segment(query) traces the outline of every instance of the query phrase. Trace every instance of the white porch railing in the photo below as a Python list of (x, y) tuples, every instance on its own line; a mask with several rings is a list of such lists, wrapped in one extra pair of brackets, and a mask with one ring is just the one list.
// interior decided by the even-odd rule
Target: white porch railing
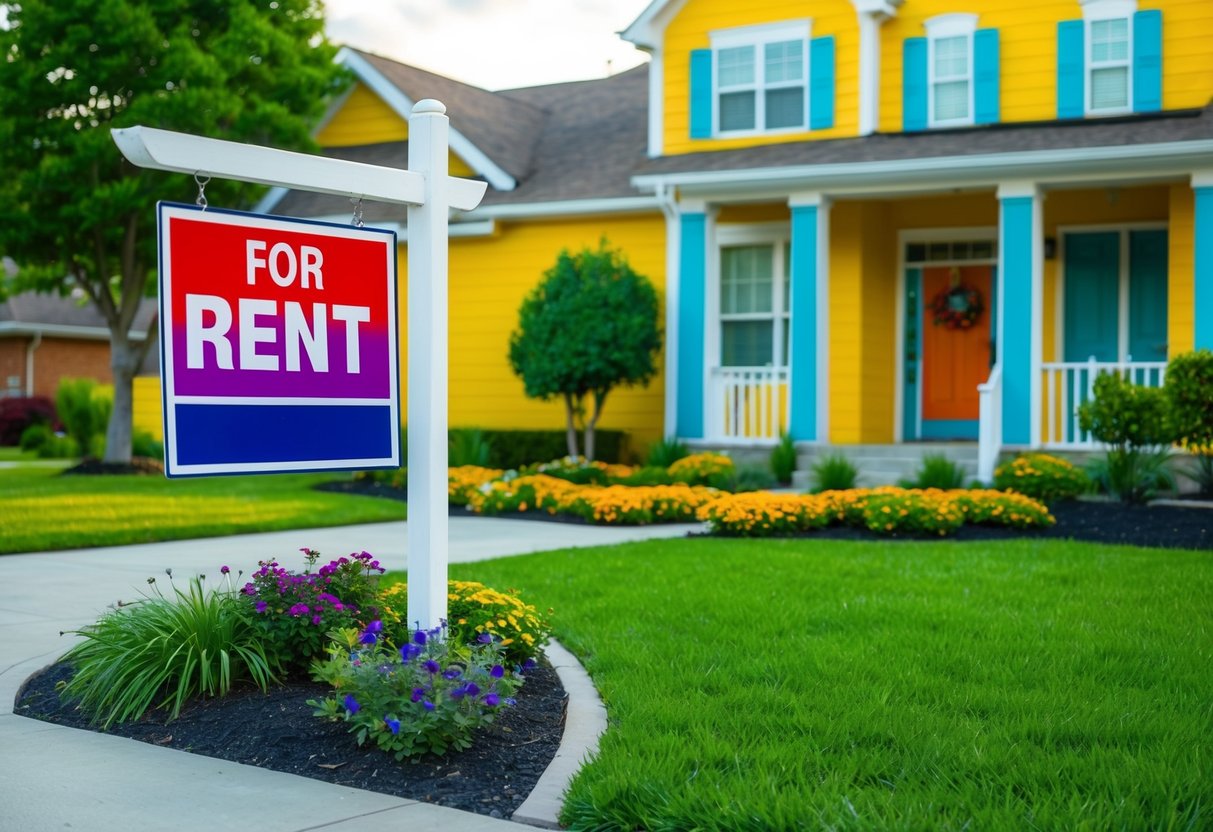
[(991, 483), (1001, 447), (1002, 423), (1002, 374), (1001, 363), (996, 363), (992, 369), (988, 380), (978, 386), (979, 402), (978, 468), (977, 477), (982, 483)]
[(718, 441), (745, 441), (764, 442), (778, 440), (781, 430), (786, 429), (788, 408), (788, 373), (786, 368), (752, 367), (716, 367), (711, 370), (709, 389), (708, 425), (711, 438)]
[(1097, 447), (1095, 440), (1087, 433), (1080, 429), (1077, 414), (1079, 405), (1092, 399), (1095, 379), (1102, 373), (1117, 373), (1133, 383), (1150, 387), (1161, 387), (1165, 379), (1166, 362), (1098, 362), (1093, 357), (1085, 362), (1047, 362), (1043, 364), (1042, 402), (1044, 413), (1042, 445), (1049, 448), (1070, 449), (1084, 449)]

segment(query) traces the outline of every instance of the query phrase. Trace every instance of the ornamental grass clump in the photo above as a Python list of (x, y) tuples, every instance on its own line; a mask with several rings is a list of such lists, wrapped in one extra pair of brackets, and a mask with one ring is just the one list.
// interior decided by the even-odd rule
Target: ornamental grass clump
[[(502, 649), (506, 660), (517, 666), (537, 657), (542, 647), (551, 639), (551, 625), (545, 617), (553, 614), (551, 609), (542, 615), (534, 605), (525, 603), (514, 589), (502, 592), (477, 582), (450, 580), (448, 584), (447, 607), (447, 636), (455, 645), (472, 645), (487, 633)], [(400, 642), (408, 638), (407, 583), (397, 583), (383, 591), (382, 597), (382, 618), (388, 638)]]
[(319, 558), (319, 552), (304, 548), (306, 567), (302, 573), (294, 573), (280, 566), (277, 561), (262, 561), (240, 593), (242, 611), (258, 632), (268, 654), (276, 665), (288, 671), (304, 670), (312, 660), (325, 654), (326, 634), (334, 630), (355, 627), (378, 614), (377, 580), (385, 570), (367, 551), (332, 560), (314, 572), (312, 568)]
[(1089, 490), (1091, 486), (1090, 478), (1081, 470), (1066, 460), (1049, 454), (1028, 451), (995, 468), (993, 486), (1001, 490), (1010, 490), (1046, 503), (1073, 498)]
[(313, 664), (313, 677), (332, 686), (335, 692), (321, 700), (310, 700), (315, 716), (334, 721), (344, 721), (360, 746), (370, 742), (399, 760), (431, 753), (439, 755), (470, 748), (474, 731), (493, 722), (501, 709), (516, 704), (513, 695), (522, 683), (522, 674), (507, 673), (500, 643), (485, 632), (468, 647), (447, 639), (442, 629), (412, 631), (406, 641), (397, 648), (383, 637), (384, 627), (380, 620), (371, 620), (363, 630), (349, 629), (336, 633), (327, 659)]
[(271, 661), (255, 627), (242, 614), (226, 567), (222, 567), (225, 589), (204, 588), (204, 577), (191, 578), (185, 591), (173, 584), (171, 596), (163, 595), (154, 577), (147, 580), (155, 593), (106, 613), (94, 624), (72, 632), (85, 638), (61, 658), (76, 670), (61, 692), (64, 698), (78, 700), (80, 708), (105, 730), (113, 724), (136, 720), (154, 708), (169, 708), (168, 719), (176, 719), (186, 701), (197, 696), (225, 696), (236, 682), (246, 678), (264, 692), (274, 677)]

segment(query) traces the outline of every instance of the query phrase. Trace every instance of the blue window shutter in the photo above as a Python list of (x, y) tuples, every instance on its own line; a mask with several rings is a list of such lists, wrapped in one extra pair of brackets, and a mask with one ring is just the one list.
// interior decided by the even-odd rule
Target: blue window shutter
[(974, 121), (978, 124), (997, 123), (1000, 119), (1000, 57), (999, 34), (998, 29), (980, 29), (975, 32), (973, 41), (974, 63)]
[(810, 42), (810, 130), (826, 129), (834, 126), (835, 97), (835, 41), (833, 36), (813, 38)]
[(1085, 79), (1084, 22), (1081, 20), (1059, 21), (1057, 32), (1058, 59), (1057, 66), (1057, 115), (1058, 119), (1081, 118), (1085, 115)]
[(1160, 10), (1143, 10), (1135, 13), (1133, 20), (1133, 111), (1138, 112), (1151, 112), (1162, 110), (1162, 14)]
[(710, 138), (712, 134), (713, 108), (712, 51), (708, 49), (697, 49), (690, 52), (690, 138)]
[(904, 40), (903, 53), (904, 62), (903, 73), (903, 131), (917, 131), (926, 129), (928, 122), (928, 46), (926, 37), (915, 37)]

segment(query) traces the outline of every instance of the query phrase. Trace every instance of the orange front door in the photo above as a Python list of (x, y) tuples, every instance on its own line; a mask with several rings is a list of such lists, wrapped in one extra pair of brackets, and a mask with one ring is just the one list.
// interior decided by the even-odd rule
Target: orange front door
[(978, 385), (987, 380), (990, 368), (990, 338), (992, 266), (925, 267), (922, 272), (923, 318), (921, 322), (923, 383), (921, 396), (922, 439), (976, 439), (979, 413)]

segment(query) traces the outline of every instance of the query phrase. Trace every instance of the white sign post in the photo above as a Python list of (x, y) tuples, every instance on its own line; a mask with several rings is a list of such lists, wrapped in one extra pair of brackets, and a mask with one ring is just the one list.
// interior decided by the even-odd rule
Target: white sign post
[(448, 547), (447, 486), (447, 248), (448, 210), (471, 210), (480, 203), (488, 184), (448, 176), (448, 120), (442, 103), (426, 99), (415, 104), (409, 124), (409, 155), (407, 171), (206, 138), (143, 127), (111, 130), (115, 142), (128, 161), (141, 167), (408, 205), (408, 422), (409, 436), (408, 606), (410, 622), (429, 630), (446, 618)]

